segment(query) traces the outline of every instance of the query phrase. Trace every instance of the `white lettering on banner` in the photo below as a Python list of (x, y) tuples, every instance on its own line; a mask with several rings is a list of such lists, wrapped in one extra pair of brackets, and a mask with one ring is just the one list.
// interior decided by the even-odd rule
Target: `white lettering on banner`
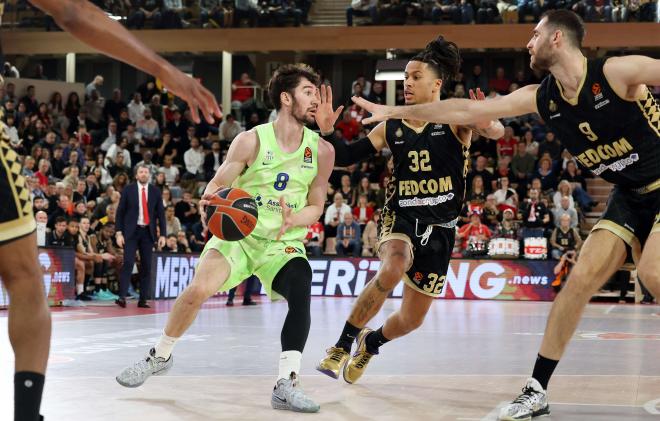
[(445, 285), (441, 294), (440, 297), (444, 298), (450, 286), (455, 297), (460, 298), (465, 297), (465, 292), (470, 263), (464, 262), (460, 263), (458, 277), (454, 274), (451, 265), (449, 266), (445, 281)]
[(355, 278), (355, 267), (352, 262), (345, 260), (335, 260), (331, 262), (328, 272), (328, 278), (324, 295), (336, 295), (336, 289), (339, 285), (340, 291), (340, 295), (350, 296), (353, 295), (349, 284)]
[[(310, 264), (312, 271), (312, 279), (311, 296), (323, 296), (323, 289), (325, 278), (325, 274), (329, 261), (327, 260), (311, 260)], [(261, 293), (265, 294), (265, 290)]]
[(39, 253), (38, 259), (40, 264), (42, 266), (44, 273), (43, 278), (44, 286), (44, 290), (47, 297), (50, 289), (52, 278), (48, 271), (51, 266), (51, 261), (50, 256), (46, 253)]
[[(532, 265), (521, 261), (516, 263), (482, 260), (453, 260), (446, 274), (445, 286), (440, 294), (441, 298), (458, 298), (493, 299), (502, 295), (507, 284), (513, 288), (531, 288), (528, 295), (533, 299), (552, 299), (547, 289), (552, 278), (552, 262), (536, 262)], [(380, 268), (380, 260), (373, 258), (350, 259), (346, 258), (314, 259), (309, 261), (312, 271), (311, 296), (344, 296), (353, 297), (358, 296)], [(192, 280), (197, 257), (188, 255), (158, 255), (154, 260), (155, 271), (152, 277), (155, 284), (155, 298), (177, 298)], [(399, 282), (389, 297), (398, 298), (403, 295), (404, 282)], [(533, 288), (538, 288), (538, 292), (532, 292)], [(519, 273), (530, 273), (525, 276)], [(266, 294), (263, 287), (261, 293)]]
[(199, 257), (191, 256), (170, 255), (172, 256), (158, 256), (156, 260), (156, 282), (154, 294), (156, 299), (165, 298), (175, 298), (182, 293), (185, 288), (191, 283), (194, 276), (194, 269)]
[(482, 287), (480, 282), (482, 275), (489, 273), (496, 275), (501, 275), (505, 270), (500, 264), (494, 263), (484, 263), (476, 267), (470, 278), (470, 288), (473, 294), (479, 298), (484, 299), (490, 299), (499, 295), (502, 291), (506, 283), (506, 278), (492, 277), (487, 277), (486, 282), (487, 288)]

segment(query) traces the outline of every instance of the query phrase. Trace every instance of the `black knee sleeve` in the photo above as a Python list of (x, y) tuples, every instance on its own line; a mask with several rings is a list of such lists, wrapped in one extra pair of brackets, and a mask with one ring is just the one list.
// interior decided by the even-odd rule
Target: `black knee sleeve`
[(273, 283), (273, 290), (283, 296), (288, 302), (289, 310), (284, 323), (281, 336), (282, 351), (295, 350), (301, 352), (303, 351), (309, 332), (311, 322), (310, 309), (310, 301), (312, 272), (308, 261), (303, 258), (295, 258), (290, 261), (278, 272)]

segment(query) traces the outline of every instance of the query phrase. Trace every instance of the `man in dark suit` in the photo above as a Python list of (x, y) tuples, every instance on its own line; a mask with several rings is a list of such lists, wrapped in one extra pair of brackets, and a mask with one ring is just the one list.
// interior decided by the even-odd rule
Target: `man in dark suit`
[[(140, 164), (137, 168), (137, 182), (126, 186), (123, 191), (116, 214), (116, 234), (117, 244), (124, 249), (124, 260), (120, 276), (120, 292), (116, 304), (125, 309), (126, 305), (125, 298), (127, 294), (133, 267), (135, 262), (136, 251), (140, 251), (141, 265), (140, 297), (137, 305), (141, 308), (150, 308), (146, 301), (150, 296), (150, 275), (153, 246), (157, 239), (160, 248), (165, 244), (166, 222), (163, 203), (160, 191), (155, 186), (148, 184), (150, 173), (148, 166)], [(158, 238), (156, 229), (157, 221), (160, 228), (160, 235)]]

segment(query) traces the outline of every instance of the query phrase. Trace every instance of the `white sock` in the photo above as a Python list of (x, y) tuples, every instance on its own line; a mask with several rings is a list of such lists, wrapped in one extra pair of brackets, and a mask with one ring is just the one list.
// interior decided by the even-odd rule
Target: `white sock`
[(164, 331), (155, 347), (155, 356), (160, 358), (164, 358), (165, 360), (169, 359), (173, 349), (175, 345), (179, 338), (171, 337), (167, 336)]
[(289, 379), (291, 372), (298, 374), (300, 370), (302, 355), (302, 353), (298, 351), (284, 351), (280, 354), (279, 365), (279, 374), (278, 379)]
[(76, 284), (76, 294), (79, 295), (83, 293), (84, 291), (84, 284)]

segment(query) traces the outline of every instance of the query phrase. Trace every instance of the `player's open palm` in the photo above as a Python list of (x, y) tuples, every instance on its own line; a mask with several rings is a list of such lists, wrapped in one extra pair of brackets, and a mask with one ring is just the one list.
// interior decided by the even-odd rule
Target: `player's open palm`
[(200, 120), (198, 108), (200, 110), (209, 124), (214, 124), (214, 115), (218, 118), (222, 118), (222, 113), (216, 100), (213, 94), (204, 87), (196, 80), (186, 75), (177, 69), (173, 68), (160, 77), (165, 88), (181, 98), (187, 102), (194, 122), (199, 124)]
[[(484, 93), (480, 88), (476, 88), (476, 92), (472, 89), (469, 90), (470, 99), (479, 101), (487, 99), (486, 98)], [(486, 129), (491, 126), (491, 120), (487, 120), (489, 121), (481, 122), (477, 122), (474, 126), (478, 129)]]
[(281, 237), (285, 234), (287, 230), (293, 226), (293, 217), (292, 210), (286, 203), (285, 197), (283, 195), (279, 200), (282, 211), (282, 224), (278, 234), (276, 240), (279, 241)]
[(317, 94), (317, 99), (319, 103), (316, 113), (315, 119), (321, 133), (331, 133), (334, 129), (334, 125), (344, 109), (344, 105), (337, 108), (339, 109), (333, 111), (333, 101), (332, 88), (329, 86), (321, 85)]
[(353, 96), (352, 101), (357, 105), (365, 110), (371, 114), (369, 117), (362, 120), (362, 124), (366, 125), (386, 120), (389, 118), (389, 111), (390, 107), (383, 105), (381, 105), (370, 102), (363, 98), (355, 96)]

